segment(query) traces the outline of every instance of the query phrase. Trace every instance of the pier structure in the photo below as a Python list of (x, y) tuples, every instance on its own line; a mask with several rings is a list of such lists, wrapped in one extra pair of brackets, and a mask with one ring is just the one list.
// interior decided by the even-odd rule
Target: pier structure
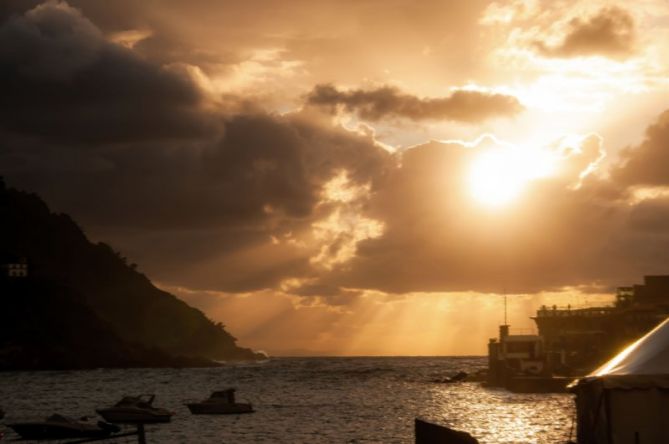
[[(646, 333), (669, 316), (669, 275), (645, 275), (643, 284), (618, 288), (611, 305), (595, 307), (575, 307), (541, 306), (532, 317), (537, 327), (537, 334), (512, 334), (508, 323), (499, 327), (499, 337), (490, 339), (488, 346), (488, 385), (509, 388), (519, 381), (537, 381), (541, 378), (552, 381), (556, 377), (568, 377), (586, 375), (636, 338)], [(553, 384), (543, 381), (542, 388)]]
[(564, 374), (577, 374), (590, 370), (626, 345), (631, 339), (641, 336), (669, 316), (669, 276), (645, 276), (643, 284), (617, 288), (614, 304), (607, 306), (578, 308), (554, 306), (550, 307), (542, 306), (532, 318), (536, 323), (539, 335), (543, 338), (548, 365), (556, 372)]

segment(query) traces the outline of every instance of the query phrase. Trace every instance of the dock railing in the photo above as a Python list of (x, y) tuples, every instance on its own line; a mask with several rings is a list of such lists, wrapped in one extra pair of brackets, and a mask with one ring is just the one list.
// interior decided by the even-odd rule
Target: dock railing
[(584, 306), (572, 307), (571, 305), (563, 306), (547, 306), (543, 305), (536, 311), (536, 317), (555, 317), (574, 316), (593, 317), (606, 315), (617, 309), (612, 306)]

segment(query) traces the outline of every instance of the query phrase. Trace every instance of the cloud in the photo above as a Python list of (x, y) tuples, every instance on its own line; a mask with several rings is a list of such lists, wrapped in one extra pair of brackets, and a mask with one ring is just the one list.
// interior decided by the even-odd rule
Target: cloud
[(669, 186), (669, 173), (667, 169), (669, 162), (669, 110), (665, 110), (658, 118), (646, 131), (644, 140), (639, 146), (626, 148), (621, 154), (622, 164), (614, 169), (612, 173), (616, 181), (628, 186)]
[(99, 29), (78, 10), (62, 2), (50, 1), (37, 6), (22, 15), (12, 16), (0, 26), (0, 94), (3, 98), (0, 104), (0, 127), (6, 131), (70, 143), (115, 143), (131, 140), (196, 137), (207, 133), (215, 124), (210, 116), (200, 110), (203, 98), (198, 88), (184, 76), (163, 67), (148, 63), (126, 48), (106, 41)]
[(643, 274), (662, 273), (669, 260), (669, 254), (664, 249), (669, 230), (658, 223), (667, 212), (666, 200), (649, 200), (631, 206), (626, 190), (601, 174), (594, 174), (604, 155), (601, 137), (592, 135), (555, 144), (562, 158), (555, 176), (537, 179), (529, 183), (517, 200), (505, 208), (492, 210), (484, 208), (472, 201), (467, 184), (467, 172), (474, 161), (483, 151), (505, 149), (492, 140), (482, 139), (478, 144), (468, 146), (459, 142), (433, 142), (408, 149), (403, 153), (400, 166), (389, 173), (368, 204), (369, 216), (385, 223), (383, 235), (360, 242), (356, 256), (344, 266), (320, 276), (320, 281), (310, 283), (348, 288), (371, 289), (393, 293), (455, 291), (530, 293), (587, 284), (610, 287), (633, 281)]
[[(283, 288), (302, 297), (347, 301), (362, 289), (398, 293), (418, 291), (530, 291), (602, 282), (608, 284), (658, 270), (665, 255), (655, 247), (665, 206), (662, 200), (645, 199), (642, 204), (629, 202), (629, 187), (666, 184), (664, 148), (667, 143), (667, 114), (648, 130), (646, 141), (622, 156), (626, 163), (613, 169), (610, 179), (596, 173), (604, 157), (603, 138), (594, 135), (558, 141), (554, 147), (560, 158), (557, 175), (531, 181), (511, 207), (493, 212), (474, 203), (467, 183), (472, 161), (487, 150), (508, 149), (489, 136), (474, 143), (433, 141), (390, 153), (376, 141), (373, 131), (348, 131), (307, 107), (300, 112), (270, 113), (256, 103), (240, 110), (227, 101), (254, 101), (243, 97), (208, 97), (195, 81), (158, 57), (143, 57), (134, 50), (105, 39), (103, 30), (66, 3), (48, 2), (0, 24), (1, 135), (6, 143), (0, 151), (0, 164), (9, 184), (40, 192), (55, 209), (71, 213), (94, 238), (111, 242), (151, 276), (167, 284), (197, 289), (236, 292)], [(307, 96), (309, 105), (344, 109), (371, 120), (394, 118), (475, 121), (518, 113), (523, 108), (513, 96), (461, 90), (446, 98), (418, 98), (392, 88), (342, 90), (330, 85), (319, 85)], [(137, 41), (136, 49), (152, 39)], [(53, 58), (64, 60), (54, 67)]]
[[(605, 127), (615, 111), (619, 136), (633, 141), (638, 124), (652, 107), (631, 106), (641, 86), (655, 102), (662, 88), (629, 76), (631, 71), (660, 76), (663, 27), (647, 9), (605, 9), (571, 20), (575, 11), (592, 7), (582, 2), (553, 5), (512, 1), (509, 8), (481, 0), (465, 2), (411, 1), (238, 2), (163, 0), (157, 9), (151, 2), (90, 0), (50, 1), (0, 0), (0, 171), (9, 185), (40, 193), (54, 210), (70, 213), (93, 239), (111, 243), (153, 279), (223, 321), (249, 345), (290, 354), (300, 353), (471, 353), (484, 348), (502, 309), (500, 299), (474, 292), (528, 292), (520, 319), (530, 315), (532, 307), (548, 301), (538, 291), (567, 288), (562, 300), (573, 305), (572, 286), (587, 292), (637, 282), (642, 274), (665, 273), (669, 259), (669, 176), (665, 174), (668, 118), (666, 113), (650, 126), (643, 142), (623, 151), (618, 164), (615, 148), (629, 143), (610, 136)], [(478, 138), (484, 129), (538, 147), (565, 131), (597, 129), (599, 133), (560, 138), (549, 146), (556, 160), (554, 175), (533, 179), (507, 207), (488, 208), (475, 203), (468, 183), (470, 166), (485, 152), (509, 150), (509, 145), (490, 137)], [(464, 84), (505, 85), (522, 99), (489, 91), (458, 90), (445, 97), (419, 97), (393, 87), (342, 89), (363, 82), (374, 85), (420, 85), (423, 92)], [(321, 111), (353, 113), (376, 124), (349, 131)], [(574, 63), (543, 58), (600, 55), (620, 60), (640, 50), (638, 62), (623, 65), (596, 59)], [(616, 105), (625, 90), (626, 110), (611, 107), (593, 124), (591, 111), (602, 97)], [(566, 111), (539, 112), (552, 97), (564, 99)], [(429, 138), (476, 140), (428, 143)], [(500, 168), (509, 167), (510, 158), (497, 156)], [(429, 125), (407, 125), (405, 120), (428, 121)], [(538, 40), (533, 52), (525, 51), (528, 41)], [(376, 137), (395, 147), (386, 151)], [(541, 29), (557, 29), (548, 39)], [(517, 116), (513, 121), (487, 122)]]
[[(637, 234), (646, 234), (650, 236), (657, 236), (657, 242), (668, 236), (669, 230), (667, 226), (667, 222), (669, 215), (669, 199), (665, 197), (645, 200), (635, 206), (630, 218), (630, 228), (634, 230)], [(666, 244), (666, 240), (662, 243)]]
[[(444, 2), (437, 0), (426, 0), (418, 4), (410, 0), (398, 0), (389, 5), (383, 0), (371, 0), (354, 4), (345, 4), (335, 0), (325, 0), (320, 2), (261, 0), (249, 4), (241, 2), (162, 0), (159, 8), (150, 2), (139, 2), (132, 0), (68, 0), (69, 4), (79, 9), (108, 36), (131, 30), (150, 31), (153, 35), (135, 44), (134, 51), (150, 60), (159, 62), (178, 61), (197, 65), (209, 75), (234, 76), (250, 62), (258, 51), (281, 51), (282, 60), (260, 66), (268, 72), (249, 87), (249, 93), (281, 95), (293, 106), (295, 97), (304, 93), (305, 85), (331, 81), (358, 82), (364, 77), (379, 81), (387, 80), (386, 70), (393, 70), (393, 78), (403, 82), (435, 82), (440, 85), (460, 84), (462, 75), (469, 79), (471, 68), (482, 64), (482, 57), (472, 57), (472, 51), (479, 48), (480, 38), (476, 28), (479, 14), (488, 2), (484, 0), (471, 0), (467, 2)], [(40, 0), (3, 0), (0, 4), (0, 20), (13, 14), (20, 14), (33, 7)], [(302, 62), (298, 78), (286, 82), (284, 61)], [(408, 67), (399, 80), (393, 68), (399, 64)], [(430, 57), (425, 56), (420, 52), (427, 46), (431, 47)], [(274, 77), (273, 81), (264, 83), (266, 77)], [(450, 44), (451, 39), (457, 39), (457, 45)]]
[[(373, 187), (392, 163), (390, 155), (370, 137), (320, 123), (300, 115), (278, 116), (257, 113), (225, 116), (223, 130), (210, 139), (194, 143), (174, 142), (124, 144), (120, 146), (85, 150), (18, 143), (0, 154), (5, 173), (17, 185), (45, 191), (46, 198), (60, 210), (70, 212), (90, 231), (114, 244), (160, 280), (229, 291), (277, 285), (284, 278), (306, 274), (313, 251), (288, 242), (298, 234), (310, 237), (313, 223), (329, 220), (341, 205), (323, 205), (322, 190), (329, 181), (345, 170), (350, 183)], [(272, 244), (272, 236), (284, 241), (279, 245)], [(343, 246), (351, 248), (348, 240)]]
[[(351, 132), (303, 113), (281, 116), (261, 111), (257, 105), (232, 114), (227, 107), (212, 107), (192, 79), (142, 57), (127, 48), (104, 39), (99, 29), (76, 9), (52, 0), (0, 24), (0, 90), (4, 97), (0, 107), (0, 133), (6, 143), (0, 151), (0, 163), (10, 183), (42, 193), (51, 205), (72, 215), (97, 237), (112, 242), (153, 276), (170, 283), (174, 279), (190, 286), (238, 291), (276, 286), (285, 278), (309, 273), (313, 249), (300, 247), (295, 232), (309, 237), (314, 223), (327, 220), (341, 205), (322, 205), (324, 186), (344, 170), (351, 185), (370, 190), (393, 160), (370, 133)], [(341, 244), (350, 251), (358, 236)], [(339, 246), (327, 250), (339, 255)], [(280, 246), (272, 242), (273, 238), (283, 240)]]
[(307, 104), (329, 108), (333, 111), (341, 107), (348, 112), (357, 113), (362, 119), (377, 120), (392, 118), (404, 118), (414, 120), (447, 120), (473, 123), (496, 117), (510, 117), (516, 115), (524, 109), (520, 102), (515, 97), (503, 94), (464, 90), (457, 90), (448, 97), (440, 98), (421, 98), (403, 93), (396, 88), (388, 86), (367, 90), (358, 89), (350, 90), (340, 90), (332, 85), (322, 84), (315, 87), (307, 97)]
[(626, 58), (634, 51), (635, 35), (635, 23), (633, 18), (626, 10), (616, 7), (608, 7), (601, 10), (586, 19), (574, 18), (568, 22), (567, 28), (560, 42), (550, 45), (543, 41), (535, 41), (534, 46), (543, 56), (553, 57), (604, 56), (614, 58)]

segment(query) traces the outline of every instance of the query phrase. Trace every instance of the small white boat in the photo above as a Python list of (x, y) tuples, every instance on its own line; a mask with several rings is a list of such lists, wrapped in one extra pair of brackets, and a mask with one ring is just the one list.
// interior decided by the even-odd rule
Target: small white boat
[(229, 388), (229, 389), (213, 392), (208, 399), (198, 402), (186, 403), (186, 405), (192, 414), (234, 414), (253, 413), (254, 411), (250, 403), (237, 403), (235, 400), (235, 388)]
[(137, 397), (127, 396), (123, 398), (112, 407), (96, 410), (105, 420), (111, 423), (126, 423), (135, 424), (160, 423), (169, 422), (174, 413), (163, 408), (152, 407), (152, 403), (155, 397), (154, 395), (141, 395)]

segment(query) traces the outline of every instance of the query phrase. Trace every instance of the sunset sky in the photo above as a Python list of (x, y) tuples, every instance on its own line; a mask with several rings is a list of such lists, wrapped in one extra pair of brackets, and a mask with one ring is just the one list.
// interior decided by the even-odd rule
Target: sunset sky
[(364, 0), (358, 1), (78, 0), (62, 1), (2, 0), (0, 8), (0, 171), (8, 185), (39, 193), (55, 211), (70, 213), (92, 240), (110, 243), (160, 286), (222, 321), (243, 345), (275, 354), (384, 355), (483, 354), (503, 317), (502, 293), (508, 293), (511, 326), (531, 327), (528, 317), (542, 304), (591, 304), (604, 301), (616, 286), (641, 282), (643, 274), (669, 274), (669, 2), (665, 0), (611, 1), (458, 1)]

